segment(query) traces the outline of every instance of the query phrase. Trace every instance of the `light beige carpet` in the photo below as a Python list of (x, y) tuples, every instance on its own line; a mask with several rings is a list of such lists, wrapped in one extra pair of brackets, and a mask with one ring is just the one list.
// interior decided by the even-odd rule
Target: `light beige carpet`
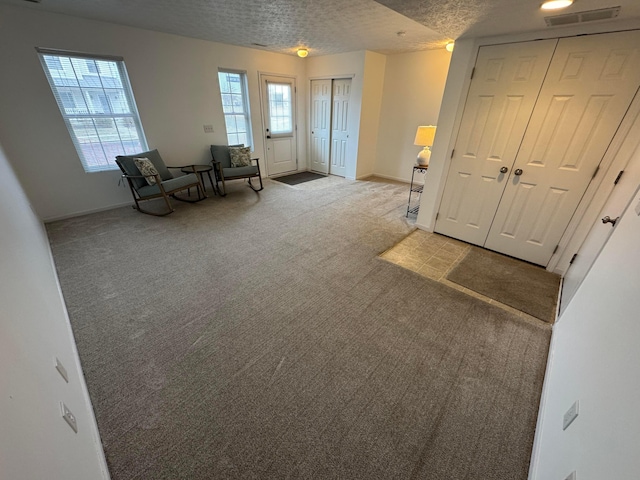
[(412, 230), (405, 219), (407, 187), (372, 181), (327, 183), (328, 187), (305, 191), (268, 181), (258, 195), (239, 182), (229, 182), (227, 198), (213, 197), (194, 205), (177, 203), (175, 213), (159, 219), (124, 208), (53, 223), (47, 226), (64, 295), (113, 479), (330, 479), (526, 479), (550, 335), (549, 326), (525, 321), (505, 311), (376, 258)]

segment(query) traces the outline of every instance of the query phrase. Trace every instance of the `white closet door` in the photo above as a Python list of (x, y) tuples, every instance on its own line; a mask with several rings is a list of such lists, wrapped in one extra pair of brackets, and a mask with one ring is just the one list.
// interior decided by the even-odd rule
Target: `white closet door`
[(540, 41), (484, 47), (480, 48), (448, 176), (435, 228), (437, 232), (479, 245), (484, 244), (503, 192), (509, 173), (501, 173), (501, 169), (509, 172), (514, 162), (557, 42), (553, 39)]
[(331, 160), (329, 172), (334, 175), (345, 177), (346, 175), (347, 149), (349, 134), (348, 126), (350, 93), (351, 87), (351, 79), (338, 79), (333, 81), (333, 103), (331, 143)]
[(328, 173), (329, 169), (330, 147), (331, 121), (331, 111), (332, 79), (324, 80), (311, 80), (311, 169), (317, 172), (324, 173)]
[(487, 248), (541, 265), (547, 264), (623, 118), (640, 84), (640, 31), (614, 33), (561, 39), (557, 48), (514, 165), (506, 182), (507, 185), (485, 244)]

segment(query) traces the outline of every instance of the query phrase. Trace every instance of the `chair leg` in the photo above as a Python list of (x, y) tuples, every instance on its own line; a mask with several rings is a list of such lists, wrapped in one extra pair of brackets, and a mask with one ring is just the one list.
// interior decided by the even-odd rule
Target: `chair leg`
[(256, 190), (253, 186), (251, 182), (251, 178), (249, 178), (249, 183), (251, 188), (256, 192), (263, 190), (263, 185), (260, 168), (259, 161), (259, 159), (256, 159), (257, 172), (257, 176), (259, 180), (260, 186), (260, 188)]
[(162, 191), (163, 197), (167, 206), (169, 211), (168, 213), (170, 213), (174, 211), (174, 210), (170, 202), (169, 197), (162, 189), (162, 186), (160, 186), (160, 187)]
[(216, 188), (211, 177), (210, 171), (208, 171), (207, 174), (211, 185), (215, 196), (216, 194), (217, 196)]
[(219, 186), (218, 188), (219, 190), (220, 196), (224, 197), (227, 195), (226, 191), (226, 187), (224, 177), (222, 176), (221, 180), (222, 186), (222, 190), (219, 189)]

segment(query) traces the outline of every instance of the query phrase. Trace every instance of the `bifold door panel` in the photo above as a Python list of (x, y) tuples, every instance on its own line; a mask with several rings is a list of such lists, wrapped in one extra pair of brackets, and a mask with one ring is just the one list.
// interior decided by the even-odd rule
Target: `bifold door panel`
[(349, 105), (351, 85), (351, 79), (325, 79), (311, 81), (311, 169), (321, 173), (328, 173), (344, 177), (346, 173), (347, 149), (349, 136), (348, 130)]

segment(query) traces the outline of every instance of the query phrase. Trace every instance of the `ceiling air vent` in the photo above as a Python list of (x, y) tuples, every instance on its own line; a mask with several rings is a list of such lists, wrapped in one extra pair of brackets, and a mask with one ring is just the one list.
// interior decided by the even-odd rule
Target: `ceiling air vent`
[(617, 17), (620, 11), (620, 5), (615, 7), (586, 11), (574, 13), (545, 17), (545, 21), (548, 27), (557, 26), (561, 26), (586, 22), (611, 19)]

